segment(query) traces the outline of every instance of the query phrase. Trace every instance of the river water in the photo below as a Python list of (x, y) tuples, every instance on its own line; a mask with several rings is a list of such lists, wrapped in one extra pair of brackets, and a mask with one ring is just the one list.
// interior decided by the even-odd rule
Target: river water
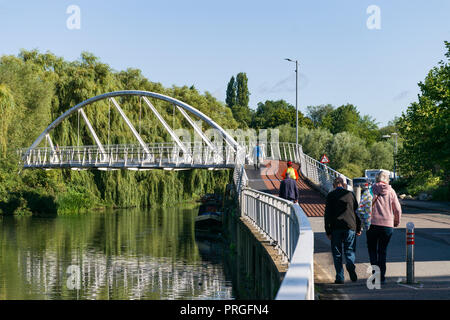
[(52, 218), (20, 217), (0, 217), (0, 299), (182, 299), (234, 299), (231, 279), (224, 270), (223, 244), (217, 240), (206, 240), (195, 236), (194, 220), (199, 206), (186, 204), (171, 208), (111, 210), (59, 216)]

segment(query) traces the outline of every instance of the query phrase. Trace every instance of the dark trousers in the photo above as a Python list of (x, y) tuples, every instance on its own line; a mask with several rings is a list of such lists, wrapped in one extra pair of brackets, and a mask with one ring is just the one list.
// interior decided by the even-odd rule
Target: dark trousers
[(390, 240), (393, 233), (393, 228), (383, 226), (371, 225), (369, 229), (366, 234), (367, 238), (367, 244), (370, 261), (371, 265), (377, 265), (380, 269), (381, 277), (381, 281), (385, 281), (386, 265), (387, 248)]

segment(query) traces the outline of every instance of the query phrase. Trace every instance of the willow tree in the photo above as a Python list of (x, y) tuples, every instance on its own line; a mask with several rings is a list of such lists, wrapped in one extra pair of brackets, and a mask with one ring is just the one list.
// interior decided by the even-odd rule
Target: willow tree
[[(203, 96), (192, 86), (165, 88), (159, 83), (147, 80), (137, 68), (117, 72), (92, 54), (84, 52), (77, 61), (67, 61), (50, 53), (41, 54), (36, 50), (28, 51), (24, 50), (17, 56), (1, 56), (0, 61), (0, 135), (0, 155), (4, 157), (6, 144), (14, 146), (6, 152), (14, 155), (14, 148), (28, 147), (51, 122), (71, 107), (91, 97), (111, 91), (131, 89), (156, 92), (173, 97), (193, 106), (202, 112), (213, 117), (221, 127), (234, 130), (238, 125), (229, 109), (207, 92)], [(59, 208), (70, 211), (76, 207), (116, 206), (120, 207), (151, 206), (161, 203), (171, 205), (175, 202), (194, 198), (202, 193), (224, 188), (230, 177), (229, 171), (212, 172), (206, 171), (167, 173), (163, 171), (133, 172), (125, 170), (114, 172), (64, 170), (60, 171), (26, 170), (20, 175), (10, 173), (18, 161), (8, 156), (8, 168), (5, 160), (0, 162), (0, 213), (15, 212), (30, 205), (32, 199), (56, 200)], [(134, 137), (114, 107), (106, 99), (85, 107), (85, 111), (102, 142), (106, 144), (134, 143)], [(117, 97), (122, 108), (141, 135), (148, 143), (169, 141), (168, 133), (138, 97)], [(82, 120), (78, 129), (78, 116), (74, 114), (59, 125), (51, 133), (52, 141), (60, 146), (87, 145), (94, 143), (87, 127)], [(173, 128), (187, 127), (186, 121), (173, 105), (161, 100), (154, 100), (154, 106)], [(32, 190), (33, 199), (29, 195)], [(195, 183), (199, 178), (201, 183)]]
[(14, 104), (14, 100), (9, 88), (4, 84), (0, 84), (0, 157), (5, 158), (7, 154), (8, 130), (11, 124), (11, 120), (13, 119)]

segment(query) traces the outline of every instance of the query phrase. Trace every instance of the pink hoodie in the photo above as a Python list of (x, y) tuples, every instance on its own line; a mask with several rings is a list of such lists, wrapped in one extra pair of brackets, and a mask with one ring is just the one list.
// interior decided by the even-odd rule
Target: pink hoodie
[(377, 199), (373, 208), (372, 212), (371, 225), (376, 225), (380, 226), (393, 227), (399, 224), (402, 212), (401, 206), (398, 200), (397, 196), (395, 192), (390, 185), (382, 182), (379, 182), (373, 185), (372, 190), (374, 195), (373, 200)]

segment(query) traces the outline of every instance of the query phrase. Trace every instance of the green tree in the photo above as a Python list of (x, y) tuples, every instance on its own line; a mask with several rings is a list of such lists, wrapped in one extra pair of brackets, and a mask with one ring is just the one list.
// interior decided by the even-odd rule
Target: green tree
[(362, 138), (366, 141), (367, 145), (371, 145), (372, 144), (377, 140), (380, 138), (378, 126), (375, 119), (372, 117), (368, 115), (363, 115), (365, 116), (360, 117), (358, 122), (357, 127), (354, 133), (361, 138)]
[(329, 114), (331, 114), (334, 109), (334, 108), (330, 103), (326, 105), (312, 106), (308, 106), (307, 109), (307, 115), (311, 120), (315, 128), (322, 127), (327, 127), (330, 125), (325, 123), (324, 124), (324, 119), (326, 119)]
[(273, 128), (284, 124), (295, 125), (295, 108), (283, 100), (272, 101), (267, 99), (264, 103), (258, 103), (257, 109), (254, 115), (253, 122), (253, 127), (258, 128)]
[(360, 118), (359, 113), (357, 109), (354, 105), (350, 104), (340, 106), (324, 117), (327, 118), (331, 117), (331, 127), (327, 128), (334, 134), (343, 132), (356, 133), (357, 131), (358, 123)]
[(394, 120), (388, 122), (388, 123), (386, 126), (379, 128), (378, 132), (378, 136), (377, 139), (379, 140), (383, 139), (382, 137), (386, 135), (391, 135), (391, 133), (397, 133), (399, 129), (398, 130), (398, 125), (399, 117), (395, 117)]
[(225, 101), (228, 107), (232, 108), (235, 104), (236, 106), (236, 84), (234, 76), (232, 76), (227, 86), (226, 96), (226, 100)]
[(46, 126), (50, 123), (51, 113), (50, 109), (54, 90), (54, 84), (51, 77), (47, 75), (47, 71), (41, 69), (36, 64), (11, 56), (3, 56), (0, 60), (0, 82), (8, 87), (14, 101), (14, 111), (10, 120), (16, 126), (9, 126), (8, 133), (9, 144), (15, 148), (22, 147), (44, 130)]
[(327, 129), (321, 128), (316, 129), (308, 130), (307, 133), (302, 140), (303, 151), (316, 160), (320, 160), (321, 156), (326, 153), (333, 138), (333, 136)]
[[(259, 103), (256, 111), (254, 114), (252, 121), (252, 127), (256, 129), (263, 128), (273, 128), (285, 124), (295, 127), (296, 124), (295, 107), (283, 100), (271, 101), (273, 100), (267, 100), (263, 103)], [(310, 128), (312, 127), (312, 123), (309, 118), (305, 118), (301, 112), (298, 113), (299, 123), (299, 127), (303, 127), (302, 126)]]
[(233, 117), (239, 124), (239, 128), (248, 128), (251, 124), (253, 114), (252, 110), (248, 107), (249, 102), (248, 79), (246, 73), (241, 72), (237, 74), (236, 79), (233, 75), (227, 86), (226, 97), (226, 105), (231, 108)]
[(374, 169), (384, 169), (392, 171), (393, 169), (394, 159), (393, 155), (394, 149), (393, 145), (387, 142), (377, 142), (370, 146), (369, 150), (370, 156), (368, 163), (368, 167)]
[(347, 132), (341, 132), (333, 136), (330, 144), (328, 154), (329, 154), (330, 166), (331, 167), (338, 171), (343, 168), (347, 166), (351, 163), (363, 167), (369, 158), (369, 153), (367, 149), (363, 140)]
[(251, 123), (252, 117), (252, 111), (247, 107), (239, 105), (235, 105), (230, 109), (232, 109), (232, 113), (234, 118), (239, 123), (241, 128), (249, 128)]
[[(295, 141), (295, 128), (290, 125), (291, 124), (286, 123), (278, 126), (274, 129), (277, 129), (279, 132), (279, 141), (282, 142), (291, 142)], [(298, 142), (301, 143), (301, 141)]]
[(236, 104), (245, 107), (249, 108), (249, 98), (250, 94), (248, 88), (248, 79), (246, 73), (241, 72), (237, 74), (236, 79)]
[(432, 175), (441, 179), (441, 184), (448, 188), (450, 181), (450, 133), (450, 42), (445, 41), (447, 61), (440, 61), (437, 66), (430, 70), (423, 82), (419, 82), (420, 93), (418, 97), (418, 102), (414, 102), (410, 105), (405, 113), (403, 113), (398, 122), (399, 131), (403, 139), (403, 148), (399, 150), (399, 165), (402, 175), (412, 177), (424, 177)]
[(8, 133), (11, 122), (13, 118), (14, 106), (14, 99), (11, 92), (8, 87), (4, 84), (0, 84), (0, 157), (6, 157), (7, 155), (8, 137)]

